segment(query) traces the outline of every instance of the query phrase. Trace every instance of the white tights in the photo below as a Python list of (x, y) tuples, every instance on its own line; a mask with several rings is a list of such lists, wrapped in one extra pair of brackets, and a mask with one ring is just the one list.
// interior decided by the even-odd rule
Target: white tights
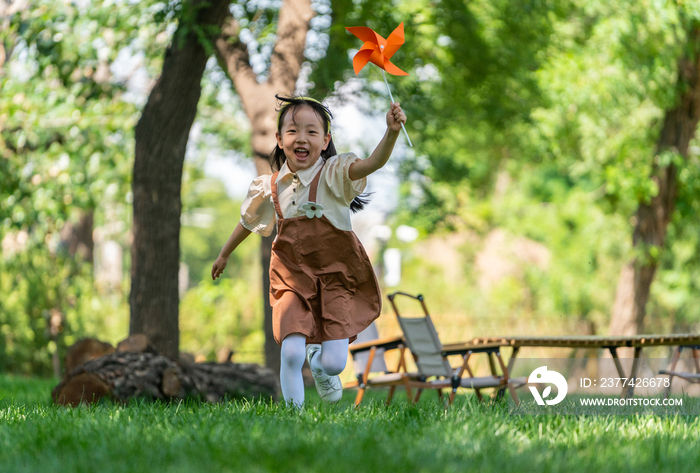
[[(281, 362), (280, 377), (282, 393), (285, 401), (300, 406), (304, 404), (304, 387), (301, 371), (306, 355), (306, 336), (299, 334), (290, 334), (281, 343)], [(347, 362), (349, 339), (323, 341), (321, 351), (311, 358), (311, 369), (317, 373), (321, 371), (329, 375), (339, 375), (344, 369)]]

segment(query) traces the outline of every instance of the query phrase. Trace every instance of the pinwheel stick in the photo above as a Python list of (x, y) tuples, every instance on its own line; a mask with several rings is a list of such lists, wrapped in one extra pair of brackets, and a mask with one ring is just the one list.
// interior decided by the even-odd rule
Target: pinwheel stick
[[(392, 95), (389, 84), (388, 83), (384, 69), (379, 68), (381, 69), (381, 70), (384, 81), (387, 87), (391, 102), (394, 103), (393, 95)], [(412, 147), (412, 144), (404, 125), (401, 121), (401, 126), (404, 133), (407, 139), (409, 146)]]

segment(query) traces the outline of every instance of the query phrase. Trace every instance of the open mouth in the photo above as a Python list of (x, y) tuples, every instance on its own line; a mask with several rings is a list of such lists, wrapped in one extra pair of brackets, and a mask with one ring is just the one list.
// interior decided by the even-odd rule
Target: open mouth
[(307, 157), (308, 157), (309, 151), (305, 149), (301, 148), (298, 148), (294, 150), (295, 155), (297, 158), (304, 159)]

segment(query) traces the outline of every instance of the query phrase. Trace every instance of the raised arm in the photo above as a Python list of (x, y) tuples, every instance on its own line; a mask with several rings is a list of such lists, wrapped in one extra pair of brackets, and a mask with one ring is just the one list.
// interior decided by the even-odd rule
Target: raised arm
[(358, 180), (363, 178), (374, 172), (384, 166), (390, 157), (401, 129), (401, 123), (406, 123), (406, 117), (401, 108), (399, 103), (392, 103), (391, 108), (386, 117), (387, 129), (384, 136), (370, 156), (366, 159), (357, 161), (350, 166), (349, 171), (349, 176), (351, 180)]
[(212, 276), (213, 280), (219, 277), (222, 273), (226, 266), (231, 253), (236, 249), (238, 245), (248, 237), (251, 233), (251, 231), (242, 226), (241, 223), (238, 223), (227, 242), (226, 242), (221, 251), (212, 268)]

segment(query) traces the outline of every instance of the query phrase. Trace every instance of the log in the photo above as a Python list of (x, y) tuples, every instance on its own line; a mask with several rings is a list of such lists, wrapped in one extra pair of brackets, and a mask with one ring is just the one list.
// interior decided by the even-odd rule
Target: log
[(66, 374), (71, 372), (88, 361), (114, 352), (115, 348), (111, 344), (100, 341), (94, 338), (84, 338), (71, 345), (67, 350), (65, 362)]
[(156, 351), (151, 344), (147, 336), (143, 334), (134, 334), (118, 343), (116, 350), (121, 352), (144, 353), (148, 352), (151, 353), (156, 353)]
[(52, 396), (55, 404), (74, 407), (82, 403), (88, 404), (95, 403), (101, 399), (106, 397), (110, 397), (110, 388), (100, 377), (88, 372), (79, 372), (71, 378), (66, 378), (52, 391)]
[(192, 398), (205, 400), (214, 403), (236, 398), (254, 398), (263, 397), (277, 400), (280, 388), (273, 372), (267, 368), (254, 364), (220, 363), (204, 363), (200, 364), (178, 363), (165, 356), (149, 352), (139, 353), (118, 351), (92, 360), (75, 369), (53, 389), (52, 398), (55, 404), (69, 406), (94, 403), (104, 398), (124, 403), (137, 398), (168, 401)]

